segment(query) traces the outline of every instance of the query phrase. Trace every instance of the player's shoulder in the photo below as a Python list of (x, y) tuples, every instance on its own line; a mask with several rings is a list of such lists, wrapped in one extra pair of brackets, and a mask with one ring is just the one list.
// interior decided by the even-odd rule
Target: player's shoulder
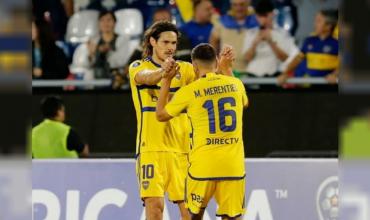
[(176, 63), (181, 67), (179, 68), (184, 67), (192, 68), (192, 64), (189, 62), (180, 60), (176, 60)]
[(133, 61), (132, 64), (131, 62), (129, 66), (130, 70), (132, 68), (137, 68), (141, 66), (142, 65), (144, 61), (142, 60), (137, 60)]
[(239, 87), (244, 87), (244, 84), (241, 79), (238, 78), (233, 76), (222, 75), (222, 77), (230, 83), (234, 84)]

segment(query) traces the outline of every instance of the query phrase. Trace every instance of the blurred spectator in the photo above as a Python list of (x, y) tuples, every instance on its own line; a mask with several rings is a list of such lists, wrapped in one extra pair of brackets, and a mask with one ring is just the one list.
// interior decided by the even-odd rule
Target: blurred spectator
[(65, 37), (67, 23), (68, 19), (64, 4), (65, 1), (59, 0), (32, 0), (33, 11), (33, 15), (36, 19), (37, 20), (45, 20), (51, 23), (53, 32), (56, 40), (64, 40), (64, 35)]
[(199, 44), (202, 43), (208, 43), (211, 31), (213, 27), (213, 25), (211, 22), (211, 17), (214, 9), (213, 8), (212, 2), (209, 0), (197, 0), (195, 1), (194, 2), (194, 11), (195, 13), (193, 19), (185, 24), (180, 28), (181, 32), (185, 34), (189, 39), (191, 42), (192, 47), (194, 47)]
[(283, 74), (280, 75), (278, 80), (280, 85), (281, 84), (285, 83), (289, 76), (288, 73), (295, 69), (302, 61), (306, 61), (306, 68), (305, 75), (313, 77), (325, 77), (328, 82), (333, 84), (337, 83), (338, 76), (339, 54), (339, 45), (338, 40), (333, 37), (333, 33), (336, 27), (338, 19), (338, 10), (321, 10), (316, 16), (314, 25), (315, 33), (313, 36), (306, 38), (301, 49), (301, 53), (297, 55), (287, 67)]
[(275, 7), (277, 10), (277, 22), (280, 27), (284, 27), (286, 31), (290, 31), (288, 32), (293, 36), (294, 36), (297, 30), (298, 26), (298, 10), (295, 4), (294, 0), (274, 0)]
[(49, 23), (44, 20), (35, 20), (32, 24), (32, 55), (33, 79), (65, 79), (69, 74), (68, 62), (66, 57), (64, 53), (61, 49), (56, 46), (53, 34)]
[(32, 152), (33, 158), (39, 159), (46, 158), (78, 158), (78, 156), (88, 157), (89, 149), (88, 145), (84, 143), (74, 129), (64, 123), (65, 119), (65, 108), (62, 100), (58, 97), (51, 96), (43, 99), (41, 103), (41, 110), (44, 117), (43, 121), (32, 129)]
[(219, 21), (215, 24), (213, 29), (211, 33), (210, 42), (218, 51), (224, 44), (231, 45), (235, 50), (235, 55), (236, 57), (234, 65), (234, 70), (241, 72), (245, 71), (246, 67), (246, 62), (243, 55), (242, 46), (245, 38), (245, 34), (247, 29), (256, 27), (258, 26), (258, 22), (254, 14), (253, 9), (249, 6), (250, 2), (249, 0), (230, 0), (231, 6), (231, 10), (227, 14), (220, 17)]
[(99, 15), (99, 24), (100, 36), (94, 39), (90, 39), (87, 43), (89, 53), (88, 55), (91, 67), (93, 68), (94, 74), (94, 78), (98, 79), (101, 78), (112, 78), (114, 73), (119, 69), (122, 69), (128, 61), (129, 54), (126, 53), (129, 47), (128, 42), (129, 40), (127, 36), (115, 34), (114, 30), (116, 22), (116, 18), (113, 12), (109, 11), (102, 11)]
[[(179, 39), (175, 56), (179, 60), (191, 62), (191, 45), (190, 41), (187, 37), (186, 35), (182, 34)], [(170, 21), (173, 19), (169, 10), (165, 8), (159, 8), (154, 12), (153, 17), (153, 22), (162, 21)], [(142, 57), (143, 49), (141, 45), (139, 47), (135, 49), (128, 62), (127, 63), (129, 64), (136, 60), (141, 59)]]
[(298, 54), (299, 50), (295, 44), (293, 39), (288, 32), (281, 28), (276, 24), (274, 24), (274, 6), (271, 0), (259, 0), (255, 7), (257, 19), (260, 26), (249, 30), (247, 30), (244, 45), (243, 53), (248, 64), (246, 70), (248, 76), (257, 77), (274, 77), (280, 75), (279, 69), (280, 65), (287, 60), (288, 57), (292, 57)]

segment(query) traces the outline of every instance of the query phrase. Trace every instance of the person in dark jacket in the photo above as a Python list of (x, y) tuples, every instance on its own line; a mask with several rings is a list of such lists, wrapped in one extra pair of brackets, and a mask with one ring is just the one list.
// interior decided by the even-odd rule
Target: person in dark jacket
[(68, 61), (62, 49), (59, 48), (55, 43), (55, 41), (51, 27), (47, 21), (43, 20), (36, 20), (32, 22), (32, 68), (33, 66), (32, 77), (34, 79), (65, 79), (69, 74)]

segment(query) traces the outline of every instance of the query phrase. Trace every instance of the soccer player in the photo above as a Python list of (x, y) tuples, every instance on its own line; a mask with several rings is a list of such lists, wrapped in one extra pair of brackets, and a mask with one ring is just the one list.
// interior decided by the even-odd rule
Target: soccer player
[(209, 201), (214, 196), (218, 205), (217, 215), (225, 219), (238, 219), (244, 212), (245, 175), (244, 160), (244, 149), (242, 135), (242, 120), (243, 108), (248, 105), (248, 100), (243, 83), (238, 78), (216, 74), (217, 61), (215, 49), (209, 44), (200, 44), (192, 50), (192, 61), (195, 72), (198, 78), (195, 82), (181, 88), (176, 92), (168, 104), (170, 86), (176, 73), (176, 63), (172, 67), (170, 73), (163, 77), (156, 112), (157, 119), (164, 122), (186, 112), (191, 122), (192, 132), (192, 148), (189, 154), (189, 166), (185, 189), (185, 198), (186, 206), (192, 214), (192, 219), (201, 219)]
[[(137, 174), (139, 182), (140, 192), (140, 196), (144, 202), (147, 220), (151, 220), (162, 219), (164, 206), (164, 195), (167, 193), (169, 200), (178, 203), (182, 219), (189, 219), (190, 216), (184, 205), (184, 187), (188, 162), (188, 155), (190, 143), (189, 135), (191, 131), (189, 122), (187, 118), (186, 114), (179, 114), (179, 116), (167, 122), (158, 122), (155, 115), (156, 103), (158, 99), (161, 79), (169, 74), (169, 70), (173, 69), (176, 63), (177, 70), (176, 75), (172, 81), (170, 87), (170, 92), (174, 92), (195, 80), (195, 75), (192, 64), (180, 61), (172, 62), (172, 57), (175, 53), (179, 35), (179, 33), (175, 25), (166, 21), (162, 21), (154, 24), (146, 31), (144, 38), (143, 59), (135, 61), (129, 66), (129, 71), (131, 90), (137, 118), (137, 144), (136, 148), (137, 164)], [(220, 66), (223, 73), (231, 74), (230, 60), (232, 59), (233, 53), (230, 48), (225, 48), (220, 59), (224, 61)]]

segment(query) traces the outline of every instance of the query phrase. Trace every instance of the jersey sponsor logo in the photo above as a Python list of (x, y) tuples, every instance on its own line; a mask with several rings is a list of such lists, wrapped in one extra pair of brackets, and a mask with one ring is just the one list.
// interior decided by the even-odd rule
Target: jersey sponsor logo
[(207, 144), (208, 145), (218, 145), (222, 144), (221, 145), (225, 144), (229, 145), (230, 144), (235, 144), (239, 142), (239, 138), (206, 138)]
[(199, 195), (192, 193), (191, 192), (191, 197), (193, 202), (202, 203), (203, 203), (204, 198)]
[(313, 49), (313, 45), (311, 44), (308, 45), (308, 50), (312, 50)]

